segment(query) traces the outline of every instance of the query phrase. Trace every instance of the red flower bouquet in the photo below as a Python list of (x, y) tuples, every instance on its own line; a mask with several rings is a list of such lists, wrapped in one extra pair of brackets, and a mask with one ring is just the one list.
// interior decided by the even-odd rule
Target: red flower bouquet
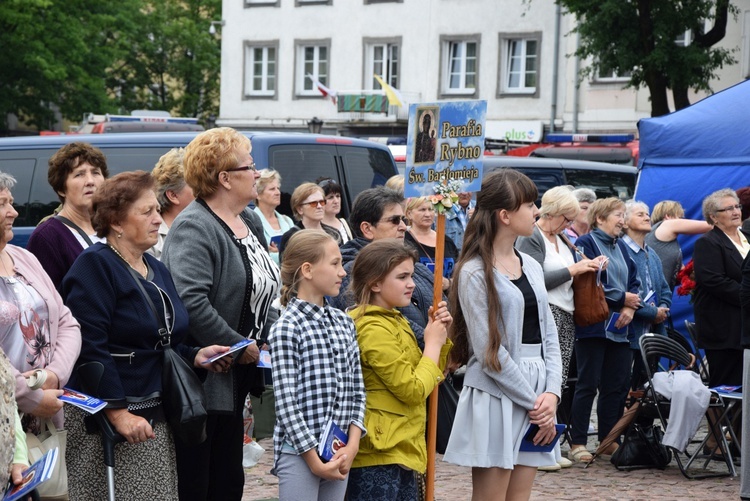
[(692, 259), (678, 272), (676, 279), (678, 284), (677, 289), (677, 295), (684, 296), (691, 295), (691, 303), (696, 286), (694, 270), (694, 263)]

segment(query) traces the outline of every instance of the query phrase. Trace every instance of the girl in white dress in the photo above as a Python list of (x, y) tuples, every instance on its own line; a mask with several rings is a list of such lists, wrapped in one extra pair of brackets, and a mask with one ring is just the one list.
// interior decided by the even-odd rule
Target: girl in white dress
[(451, 354), (455, 361), (468, 364), (453, 428), (444, 459), (449, 462), (472, 467), (473, 499), (482, 500), (529, 499), (537, 467), (556, 464), (553, 452), (519, 452), (521, 442), (531, 423), (540, 426), (532, 441), (538, 445), (550, 444), (555, 437), (555, 416), (561, 388), (561, 361), (557, 333), (548, 302), (541, 265), (529, 256), (514, 250), (513, 243), (518, 236), (529, 236), (533, 231), (538, 211), (534, 204), (538, 191), (530, 179), (517, 171), (505, 169), (486, 177), (477, 198), (476, 210), (466, 229), (463, 252), (454, 272), (455, 287), (451, 293), (451, 309), (455, 320), (450, 334), (455, 346)]

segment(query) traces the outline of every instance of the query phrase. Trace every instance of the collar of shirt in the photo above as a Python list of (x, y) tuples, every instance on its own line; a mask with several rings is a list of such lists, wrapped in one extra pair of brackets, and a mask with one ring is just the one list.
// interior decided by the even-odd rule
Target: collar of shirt
[(642, 248), (630, 237), (626, 234), (622, 236), (622, 240), (633, 252), (637, 254), (639, 252), (644, 251), (646, 247), (645, 242), (644, 244), (644, 248)]

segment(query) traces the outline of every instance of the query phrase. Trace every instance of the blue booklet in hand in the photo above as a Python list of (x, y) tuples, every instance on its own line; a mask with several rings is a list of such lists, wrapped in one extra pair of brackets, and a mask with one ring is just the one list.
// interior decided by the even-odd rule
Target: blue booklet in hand
[(337, 425), (331, 420), (330, 420), (324, 429), (318, 445), (318, 454), (324, 462), (330, 461), (338, 450), (345, 446), (348, 441), (348, 435)]
[(618, 334), (622, 334), (626, 332), (627, 328), (627, 325), (623, 327), (619, 328), (615, 326), (621, 314), (616, 312), (612, 314), (606, 326), (606, 331), (611, 332)]
[(58, 457), (59, 449), (56, 447), (42, 456), (40, 459), (23, 472), (22, 482), (15, 486), (10, 480), (2, 501), (14, 501), (26, 498), (30, 492), (37, 488), (41, 484), (50, 479), (54, 471)]
[(548, 445), (536, 445), (532, 442), (539, 429), (538, 425), (534, 424), (531, 424), (521, 443), (519, 450), (525, 452), (550, 452), (554, 448), (565, 429), (565, 424), (555, 424), (556, 434), (553, 440)]

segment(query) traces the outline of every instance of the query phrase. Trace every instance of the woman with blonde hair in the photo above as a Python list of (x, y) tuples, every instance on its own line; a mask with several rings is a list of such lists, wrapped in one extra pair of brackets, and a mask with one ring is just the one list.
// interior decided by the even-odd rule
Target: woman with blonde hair
[(175, 220), (165, 242), (162, 258), (169, 269), (189, 315), (189, 335), (201, 347), (216, 344), (230, 346), (246, 338), (257, 340), (236, 356), (229, 372), (209, 374), (204, 383), (207, 399), (208, 421), (207, 425), (208, 439), (196, 447), (176, 440), (180, 499), (241, 499), (245, 478), (242, 463), (244, 430), (242, 413), (247, 392), (259, 396), (265, 388), (262, 372), (256, 365), (259, 357), (258, 345), (263, 343), (262, 335), (273, 300), (277, 297), (280, 283), (278, 266), (270, 258), (260, 218), (246, 206), (257, 198), (256, 183), (258, 176), (252, 156), (250, 139), (232, 128), (214, 128), (197, 135), (186, 148), (184, 160), (185, 179), (197, 198)]
[(314, 183), (309, 182), (299, 185), (294, 191), (291, 198), (291, 205), (293, 216), (297, 221), (293, 227), (282, 235), (279, 250), (280, 254), (278, 259), (282, 260), (285, 246), (291, 236), (302, 229), (309, 229), (323, 231), (331, 236), (339, 245), (341, 237), (336, 229), (327, 225), (322, 222), (325, 215), (325, 207), (327, 203), (323, 188)]
[(573, 319), (574, 306), (572, 285), (574, 277), (583, 273), (597, 271), (599, 259), (594, 260), (578, 257), (575, 249), (563, 232), (567, 228), (574, 222), (580, 211), (579, 203), (568, 187), (560, 186), (546, 191), (542, 198), (539, 218), (536, 223), (533, 234), (529, 237), (521, 236), (516, 242), (516, 248), (528, 254), (543, 266), (545, 285), (548, 292), (550, 307), (557, 327), (563, 364), (563, 381), (567, 380), (569, 366), (575, 339), (575, 325)]
[(155, 189), (160, 213), (163, 221), (160, 226), (157, 243), (150, 249), (150, 253), (159, 259), (168, 231), (177, 215), (195, 199), (192, 189), (185, 181), (183, 168), (184, 148), (174, 148), (161, 157), (151, 173), (155, 183)]
[(280, 187), (282, 179), (279, 173), (272, 169), (264, 169), (260, 174), (257, 184), (258, 197), (254, 211), (260, 218), (262, 222), (264, 234), (269, 245), (269, 251), (274, 262), (279, 263), (279, 247), (281, 236), (286, 232), (293, 227), (294, 223), (288, 216), (281, 214), (275, 210), (281, 204), (281, 191)]
[[(411, 224), (405, 235), (405, 240), (417, 250), (420, 262), (428, 267), (434, 272), (436, 247), (437, 243), (437, 232), (431, 228), (435, 221), (436, 213), (429, 199), (425, 197), (409, 198), (406, 203), (405, 214)], [(453, 274), (453, 268), (458, 257), (459, 253), (455, 244), (451, 239), (446, 237), (444, 241), (444, 266), (443, 273), (446, 278), (443, 282), (443, 290), (447, 290), (450, 286), (450, 278)]]
[(698, 221), (684, 218), (684, 210), (678, 201), (665, 200), (656, 204), (651, 215), (651, 231), (645, 236), (645, 243), (656, 252), (661, 260), (663, 273), (671, 290), (675, 289), (677, 272), (683, 267), (683, 259), (681, 247), (676, 238), (680, 235), (704, 234), (711, 229), (711, 225), (704, 221)]

